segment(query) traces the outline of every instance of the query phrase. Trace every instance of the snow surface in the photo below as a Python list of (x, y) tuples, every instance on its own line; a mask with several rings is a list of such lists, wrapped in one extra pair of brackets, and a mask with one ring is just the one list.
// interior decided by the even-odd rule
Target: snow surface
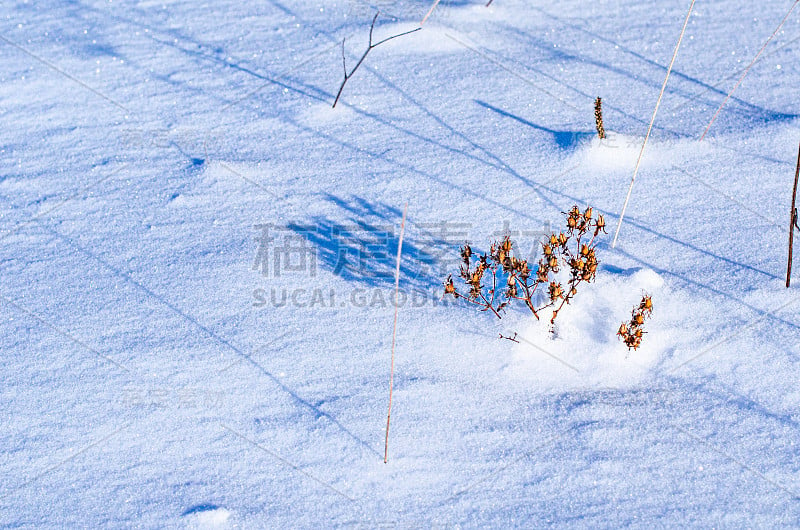
[[(555, 336), (519, 307), (502, 319), (441, 298), (441, 281), (457, 268), (457, 248), (466, 241), (481, 249), (506, 229), (530, 246), (574, 204), (594, 206), (614, 228), (689, 1), (493, 1), (442, 0), (422, 30), (376, 47), (346, 87), (337, 109), (330, 108), (341, 79), (341, 40), (351, 68), (363, 52), (374, 8), (387, 12), (375, 28), (376, 40), (416, 27), (431, 5), (426, 1), (235, 1), (4, 1), (0, 17), (0, 352), (0, 527), (278, 528), (283, 527), (617, 527), (621, 526), (786, 527), (800, 524), (799, 277), (785, 290), (786, 228), (800, 125), (800, 10), (793, 13), (728, 103), (703, 143), (696, 141), (727, 92), (790, 8), (792, 1), (698, 0), (653, 130), (616, 250), (607, 236), (598, 246), (599, 275), (560, 316)], [(394, 252), (404, 203), (409, 209), (404, 244), (389, 463), (383, 463), (392, 322)], [(613, 334), (644, 291), (653, 295), (655, 311), (641, 350), (629, 353)], [(593, 103), (602, 96), (608, 141), (595, 137)], [(515, 332), (527, 339), (517, 344), (497, 337)]]

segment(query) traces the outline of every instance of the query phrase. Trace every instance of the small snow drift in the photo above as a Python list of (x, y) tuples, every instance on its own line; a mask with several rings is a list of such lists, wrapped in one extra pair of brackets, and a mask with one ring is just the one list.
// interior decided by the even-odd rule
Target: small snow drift
[[(643, 137), (625, 135), (614, 132), (606, 131), (606, 138), (601, 140), (595, 134), (592, 139), (577, 155), (586, 163), (588, 167), (609, 172), (614, 172), (620, 170), (632, 173), (641, 152)], [(688, 138), (683, 138), (675, 140), (650, 140), (642, 158), (642, 169), (663, 169), (683, 164), (687, 161), (707, 156), (708, 147)]]
[(207, 529), (220, 528), (224, 528), (228, 527), (228, 521), (230, 516), (230, 512), (224, 508), (219, 507), (211, 504), (203, 504), (191, 508), (187, 510), (182, 514), (187, 523), (187, 528)]
[[(548, 319), (534, 320), (518, 336), (519, 344), (513, 348), (514, 360), (507, 369), (515, 375), (533, 383), (530, 388), (544, 391), (631, 386), (642, 380), (650, 369), (660, 361), (666, 352), (671, 330), (678, 328), (678, 322), (670, 326), (670, 321), (680, 314), (678, 303), (659, 275), (650, 269), (616, 272), (601, 270), (595, 283), (583, 287), (570, 305), (562, 311), (556, 323), (554, 333), (550, 333)], [(640, 301), (643, 292), (651, 293), (655, 306), (653, 317), (645, 326), (646, 333), (641, 349), (630, 352), (615, 336), (620, 322), (630, 319), (631, 308)]]
[(641, 147), (642, 138), (631, 137), (611, 132), (606, 132), (606, 138), (601, 140), (595, 135), (584, 155), (591, 168), (592, 167), (609, 171), (619, 169), (633, 169)]

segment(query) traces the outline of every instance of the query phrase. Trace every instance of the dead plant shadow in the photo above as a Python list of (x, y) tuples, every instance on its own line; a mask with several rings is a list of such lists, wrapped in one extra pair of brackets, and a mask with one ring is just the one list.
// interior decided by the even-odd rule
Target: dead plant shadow
[(560, 149), (567, 150), (574, 149), (584, 139), (593, 137), (596, 133), (592, 132), (587, 132), (563, 130), (555, 130), (547, 128), (526, 120), (518, 116), (493, 106), (481, 100), (473, 100), (479, 105), (487, 109), (514, 120), (537, 130), (551, 135), (554, 142)]
[[(319, 215), (312, 216), (306, 223), (288, 223), (287, 228), (303, 238), (313, 246), (314, 254), (320, 266), (342, 279), (369, 287), (389, 287), (394, 285), (402, 212), (400, 208), (377, 201), (369, 201), (357, 196), (343, 197), (328, 194), (323, 198), (339, 210), (335, 216)], [(442, 273), (446, 268), (448, 259), (458, 255), (458, 248), (463, 243), (436, 233), (435, 223), (414, 223), (409, 219), (406, 223), (400, 268), (400, 285), (402, 289), (429, 292), (441, 290), (443, 278)]]

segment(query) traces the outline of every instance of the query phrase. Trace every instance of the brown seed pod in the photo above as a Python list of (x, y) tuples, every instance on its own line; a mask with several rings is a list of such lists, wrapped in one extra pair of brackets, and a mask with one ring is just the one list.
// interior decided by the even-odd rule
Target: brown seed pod
[(448, 294), (455, 295), (456, 293), (455, 287), (451, 276), (448, 276), (448, 277), (445, 283), (445, 294)]
[(555, 282), (551, 282), (549, 286), (549, 290), (550, 300), (554, 301), (563, 297), (563, 290), (561, 285)]
[(640, 309), (645, 310), (643, 311), (651, 312), (653, 308), (653, 305), (652, 300), (650, 296), (644, 296), (640, 305)]

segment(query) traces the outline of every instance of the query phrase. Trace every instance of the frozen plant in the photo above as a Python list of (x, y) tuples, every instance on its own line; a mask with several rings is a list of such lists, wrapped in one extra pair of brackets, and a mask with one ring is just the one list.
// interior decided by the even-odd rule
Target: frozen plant
[[(491, 245), (490, 252), (476, 257), (468, 244), (461, 248), (462, 265), (458, 274), (468, 289), (463, 293), (458, 290), (451, 275), (445, 280), (445, 295), (450, 295), (476, 305), (483, 311), (491, 311), (499, 318), (508, 305), (515, 301), (523, 301), (537, 319), (542, 311), (553, 307), (549, 323), (553, 324), (560, 310), (576, 295), (578, 285), (584, 282), (590, 283), (594, 280), (598, 266), (595, 250), (597, 237), (605, 231), (605, 222), (602, 214), (594, 218), (591, 206), (583, 212), (575, 205), (566, 215), (566, 230), (550, 236), (549, 240), (543, 243), (543, 255), (534, 271), (526, 261), (513, 256), (513, 244), (508, 236)], [(537, 295), (542, 291), (544, 301), (537, 304)]]

